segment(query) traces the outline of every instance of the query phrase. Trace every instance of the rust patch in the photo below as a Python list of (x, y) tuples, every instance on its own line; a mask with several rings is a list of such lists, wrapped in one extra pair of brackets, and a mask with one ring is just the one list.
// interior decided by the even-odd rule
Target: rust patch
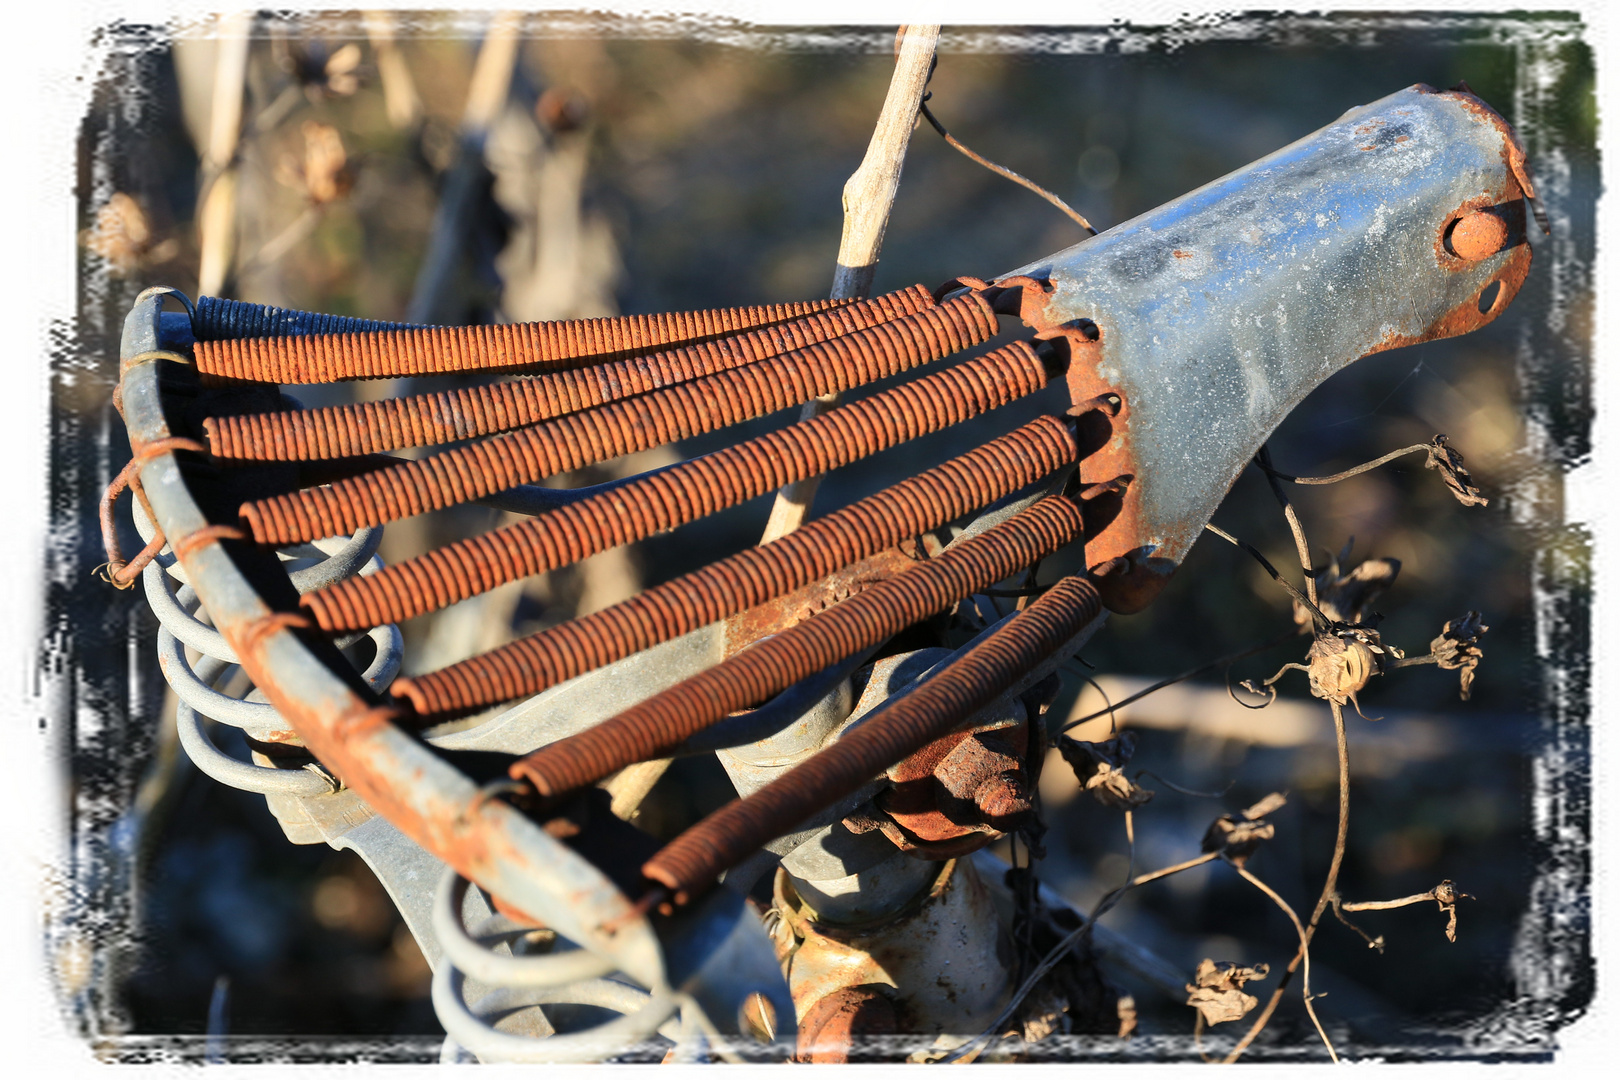
[(879, 983), (839, 988), (820, 998), (809, 1008), (799, 1023), (796, 1060), (802, 1063), (825, 1064), (843, 1064), (848, 1062), (851, 1049), (857, 1039), (894, 1034), (898, 1029), (898, 1019), (893, 1003), (878, 990)]
[(879, 582), (910, 569), (917, 562), (898, 547), (891, 547), (843, 568), (789, 594), (756, 606), (727, 621), (725, 633), (724, 656), (729, 657), (761, 639), (796, 625)]
[[(1092, 339), (1079, 326), (1051, 322), (1046, 316), (1051, 284), (1020, 277), (1001, 280), (997, 285), (1025, 284), (1023, 318), (1043, 339), (1062, 335), (1070, 346), (1070, 361), (1065, 380), (1075, 409), (1086, 408), (1109, 394), (1119, 398), (1119, 406), (1110, 419), (1111, 437), (1080, 464), (1082, 482), (1103, 482), (1142, 475), (1132, 446), (1130, 402), (1127, 397), (1098, 374), (1107, 335)], [(1089, 529), (1085, 539), (1085, 565), (1094, 572), (1118, 558), (1123, 560), (1113, 572), (1098, 578), (1096, 584), (1105, 606), (1117, 614), (1131, 614), (1146, 607), (1168, 581), (1176, 566), (1171, 560), (1152, 557), (1142, 518), (1140, 485), (1131, 484), (1117, 498), (1112, 520), (1096, 530)]]
[(1468, 333), (1490, 323), (1515, 297), (1528, 273), (1531, 261), (1531, 248), (1521, 243), (1509, 256), (1494, 278), (1493, 283), (1498, 285), (1497, 294), (1486, 311), (1479, 310), (1479, 295), (1469, 297), (1442, 315), (1419, 334), (1409, 335), (1388, 332), (1361, 355), (1365, 356), (1387, 350)]
[(1193, 252), (1181, 249), (1176, 249), (1172, 251), (1173, 258), (1182, 259), (1193, 258)]

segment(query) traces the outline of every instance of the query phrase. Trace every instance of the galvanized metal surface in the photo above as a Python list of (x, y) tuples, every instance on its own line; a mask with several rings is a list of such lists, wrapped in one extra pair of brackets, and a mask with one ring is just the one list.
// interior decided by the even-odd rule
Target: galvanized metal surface
[[(1333, 124), (1157, 209), (1004, 276), (1047, 283), (1025, 291), (1025, 320), (1048, 330), (1087, 319), (1094, 330), (1075, 336), (1076, 358), (1069, 375), (1077, 400), (1116, 390), (1126, 402), (1112, 444), (1086, 464), (1087, 477), (1136, 476), (1118, 520), (1087, 548), (1092, 565), (1133, 552), (1143, 563), (1132, 589), (1111, 585), (1103, 594), (1116, 611), (1139, 607), (1186, 554), (1245, 464), (1286, 415), (1321, 382), (1362, 355), (1468, 331), (1491, 321), (1513, 298), (1528, 271), (1531, 250), (1523, 241), (1523, 155), (1516, 138), (1499, 116), (1470, 94), (1418, 86), (1350, 111)], [(1487, 253), (1475, 244), (1471, 261), (1447, 251), (1448, 228), (1479, 210), (1501, 219), (1503, 249)]]

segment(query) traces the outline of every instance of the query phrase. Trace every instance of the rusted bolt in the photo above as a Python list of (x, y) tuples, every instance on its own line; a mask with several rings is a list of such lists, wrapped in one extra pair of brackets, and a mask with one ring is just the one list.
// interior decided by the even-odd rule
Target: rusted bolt
[(1001, 825), (1028, 813), (1031, 808), (1027, 792), (1020, 778), (1016, 774), (1004, 773), (988, 779), (979, 785), (974, 794), (974, 801), (987, 824)]
[(893, 1003), (872, 983), (858, 986), (843, 987), (817, 1000), (807, 1011), (799, 1025), (797, 1062), (817, 1064), (846, 1064), (857, 1041), (864, 1037), (891, 1035), (897, 1031), (898, 1019)]
[(1468, 213), (1457, 220), (1451, 228), (1447, 240), (1447, 247), (1454, 255), (1467, 261), (1478, 261), (1495, 254), (1503, 248), (1509, 235), (1506, 222), (1493, 212), (1481, 210)]

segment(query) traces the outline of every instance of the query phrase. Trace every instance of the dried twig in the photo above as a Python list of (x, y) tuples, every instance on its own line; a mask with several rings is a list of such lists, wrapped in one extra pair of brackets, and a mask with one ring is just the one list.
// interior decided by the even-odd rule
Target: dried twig
[(1236, 1062), (1273, 1015), (1289, 982), (1305, 957), (1309, 944), (1324, 912), (1337, 892), (1337, 880), (1346, 850), (1349, 809), (1349, 767), (1346, 731), (1341, 707), (1330, 700), (1329, 705), (1334, 719), (1339, 767), (1339, 822), (1331, 861), (1323, 889), (1310, 918), (1302, 933), (1301, 945), (1259, 1016), (1249, 1030), (1224, 1060), (1228, 1064)]
[(1272, 468), (1268, 445), (1262, 444), (1255, 457), (1256, 463), (1266, 475), (1270, 487), (1282, 508), (1294, 538), (1305, 581), (1306, 593), (1313, 608), (1317, 606), (1316, 570), (1312, 565), (1308, 543), (1297, 515)]
[(1043, 198), (1070, 218), (1090, 235), (1096, 235), (1097, 231), (1086, 219), (1055, 194), (1017, 173), (993, 162), (971, 150), (950, 134), (928, 108), (926, 102), (932, 97), (931, 93), (925, 94), (920, 109), (921, 114), (945, 140), (948, 144), (965, 156), (993, 172), (1022, 186)]
[(1234, 867), (1240, 875), (1269, 897), (1288, 917), (1293, 924), (1299, 936), (1304, 969), (1303, 984), (1303, 998), (1306, 1009), (1326, 1047), (1332, 1061), (1337, 1064), (1339, 1060), (1332, 1044), (1315, 1013), (1312, 1002), (1313, 998), (1310, 987), (1309, 939), (1297, 915), (1281, 896), (1243, 866)]
[[(865, 156), (843, 189), (844, 222), (831, 298), (856, 299), (869, 295), (891, 210), (898, 187), (905, 156), (933, 60), (940, 29), (939, 25), (911, 25), (903, 27), (895, 71)], [(796, 529), (807, 517), (821, 478), (817, 475), (788, 485), (779, 491), (760, 543), (768, 543)], [(837, 405), (837, 393), (805, 403), (799, 418), (807, 420)]]
[(1246, 542), (1228, 533), (1211, 523), (1207, 523), (1204, 528), (1247, 552), (1256, 559), (1271, 577), (1275, 580), (1299, 603), (1305, 606), (1318, 621), (1317, 625), (1319, 629), (1324, 629), (1331, 623), (1317, 606), (1313, 599), (1302, 594), (1276, 570), (1274, 566), (1255, 548)]
[(1389, 910), (1427, 901), (1435, 901), (1441, 910), (1448, 914), (1448, 922), (1445, 932), (1448, 941), (1455, 943), (1457, 923), (1456, 902), (1462, 899), (1473, 899), (1473, 895), (1457, 891), (1454, 882), (1448, 879), (1426, 892), (1388, 901), (1343, 902), (1335, 898), (1335, 908), (1350, 911), (1370, 911)]
[(1447, 436), (1438, 433), (1430, 443), (1416, 444), (1391, 452), (1371, 461), (1342, 472), (1322, 477), (1299, 477), (1277, 471), (1267, 462), (1258, 465), (1271, 479), (1305, 485), (1322, 485), (1335, 483), (1365, 472), (1408, 454), (1423, 451), (1429, 455), (1424, 467), (1438, 469), (1448, 488), (1459, 501), (1466, 505), (1487, 505), (1488, 501), (1480, 492), (1464, 467), (1462, 455), (1448, 445)]

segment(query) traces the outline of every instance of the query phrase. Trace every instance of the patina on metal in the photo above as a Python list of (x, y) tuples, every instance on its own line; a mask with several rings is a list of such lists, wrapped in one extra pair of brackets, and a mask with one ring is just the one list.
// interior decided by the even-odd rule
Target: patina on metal
[(1023, 318), (1046, 335), (1068, 337), (1074, 354), (1068, 377), (1076, 402), (1114, 391), (1125, 401), (1112, 442), (1084, 466), (1088, 476), (1135, 475), (1116, 523), (1087, 545), (1091, 566), (1125, 555), (1131, 568), (1099, 584), (1109, 608), (1126, 613), (1144, 607), (1184, 557), (1243, 467), (1288, 413), (1335, 371), (1370, 353), (1468, 332), (1490, 322), (1512, 301), (1530, 268), (1523, 197), (1532, 195), (1519, 139), (1500, 116), (1466, 90), (1438, 91), (1420, 84), (1345, 113), (1339, 120), (1233, 173), (1054, 255), (1023, 265), (995, 283), (1024, 288)]

